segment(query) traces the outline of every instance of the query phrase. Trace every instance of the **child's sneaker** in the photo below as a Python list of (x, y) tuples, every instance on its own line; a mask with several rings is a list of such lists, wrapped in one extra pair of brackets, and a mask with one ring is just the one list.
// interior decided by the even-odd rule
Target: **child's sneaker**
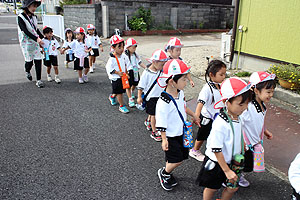
[(205, 156), (205, 155), (202, 154), (200, 150), (194, 150), (194, 148), (192, 148), (189, 153), (189, 156), (196, 159), (197, 160), (202, 162), (204, 160)]
[(92, 68), (91, 66), (89, 72), (92, 73), (94, 72), (93, 66)]
[(243, 172), (240, 177), (239, 184), (239, 186), (244, 187), (248, 187), (250, 185), (249, 181), (245, 179)]
[(52, 81), (52, 78), (50, 74), (48, 74), (47, 77), (47, 81), (50, 82)]
[[(171, 172), (170, 174), (171, 178), (170, 179), (170, 183), (172, 186), (173, 187), (177, 185), (178, 184), (176, 179), (175, 178), (172, 174)], [(164, 172), (165, 167), (161, 168), (163, 169)]]
[(133, 99), (129, 99), (129, 107), (132, 107), (130, 108), (135, 107), (135, 103)]
[(79, 83), (81, 84), (85, 83), (84, 82), (82, 78), (79, 78)]
[(152, 131), (151, 124), (149, 120), (148, 122), (147, 118), (144, 123), (144, 124), (146, 127), (148, 131)]
[(135, 99), (135, 96), (132, 94), (131, 98), (134, 99)]
[(156, 141), (160, 142), (161, 141), (162, 141), (161, 135), (156, 131), (157, 132), (152, 132), (150, 136), (152, 138)]
[(141, 105), (140, 104), (136, 104), (136, 107), (137, 109), (142, 111), (146, 109)]
[(113, 106), (117, 104), (116, 99), (116, 97), (112, 97), (110, 94), (109, 99), (112, 106), (113, 104)]
[(88, 76), (84, 74), (83, 75), (83, 80), (86, 84), (88, 81)]
[(69, 66), (68, 67), (68, 62), (67, 61), (63, 62), (65, 63), (65, 67), (68, 68)]
[(32, 76), (30, 72), (26, 72), (26, 78), (30, 81), (32, 81)]
[(158, 175), (160, 182), (161, 185), (164, 190), (169, 191), (173, 189), (171, 183), (171, 175), (169, 174), (162, 173), (165, 171), (164, 168), (160, 168), (158, 171)]
[(119, 107), (119, 111), (126, 114), (130, 112), (129, 111), (124, 105), (121, 107)]
[(44, 83), (40, 80), (37, 80), (36, 85), (38, 88), (43, 88), (44, 87)]
[(55, 81), (57, 84), (61, 83), (61, 80), (60, 80), (58, 75), (55, 75)]

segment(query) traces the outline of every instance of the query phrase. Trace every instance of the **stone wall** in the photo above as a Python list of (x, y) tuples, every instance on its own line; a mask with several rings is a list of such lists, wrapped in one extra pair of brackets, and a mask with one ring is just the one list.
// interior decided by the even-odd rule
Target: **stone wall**
[[(150, 8), (153, 16), (155, 26), (170, 24), (176, 29), (196, 29), (200, 28), (207, 29), (223, 29), (232, 27), (234, 11), (234, 7), (230, 5), (222, 5), (203, 3), (195, 3), (167, 1), (161, 2), (153, 0), (152, 1), (148, 0), (103, 0), (93, 5), (70, 5), (64, 6), (65, 26), (73, 27), (82, 26), (86, 27), (86, 25), (90, 23), (95, 24), (99, 35), (103, 35), (105, 37), (109, 37), (113, 34), (115, 29), (125, 30), (125, 16), (131, 19), (135, 12), (142, 6), (147, 9)], [(106, 19), (103, 24), (102, 19)]]

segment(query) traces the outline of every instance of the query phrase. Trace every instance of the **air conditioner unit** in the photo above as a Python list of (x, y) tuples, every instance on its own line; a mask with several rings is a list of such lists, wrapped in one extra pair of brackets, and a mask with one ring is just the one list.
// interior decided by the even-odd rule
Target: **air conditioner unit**
[(227, 33), (222, 33), (221, 38), (221, 54), (220, 56), (223, 61), (228, 62), (229, 62), (229, 59), (231, 52), (230, 53), (232, 39), (232, 35)]

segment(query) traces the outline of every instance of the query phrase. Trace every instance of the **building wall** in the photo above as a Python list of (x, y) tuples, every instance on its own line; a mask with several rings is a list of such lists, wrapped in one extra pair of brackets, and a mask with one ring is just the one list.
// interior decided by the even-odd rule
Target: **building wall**
[(138, 9), (138, 8), (142, 6), (147, 9), (150, 8), (154, 19), (154, 24), (157, 26), (171, 23), (171, 10), (175, 8), (177, 9), (177, 23), (175, 28), (188, 29), (198, 28), (202, 25), (204, 29), (224, 29), (233, 25), (233, 6), (229, 5), (223, 5), (200, 3), (167, 2), (168, 1), (163, 2), (146, 0), (140, 1), (142, 0), (102, 0), (95, 5), (68, 5), (64, 6), (65, 26), (68, 27), (72, 27), (80, 25), (86, 26), (86, 24), (93, 23), (95, 24), (99, 35), (103, 35), (102, 30), (102, 6), (108, 6), (108, 12), (109, 22), (108, 26), (109, 31), (108, 35), (112, 35), (115, 29), (125, 30), (125, 15), (127, 15), (130, 20)]
[(262, 57), (264, 57), (295, 64), (300, 64), (300, 56), (299, 52), (300, 40), (299, 34), (300, 30), (300, 0), (287, 0), (283, 2), (282, 0), (263, 1), (259, 0), (241, 0), (240, 5), (238, 25), (242, 25), (247, 27), (247, 31), (243, 33), (242, 42), (241, 41), (241, 37), (242, 33), (237, 32), (237, 40), (235, 44), (235, 50), (238, 51), (241, 43), (241, 52)]

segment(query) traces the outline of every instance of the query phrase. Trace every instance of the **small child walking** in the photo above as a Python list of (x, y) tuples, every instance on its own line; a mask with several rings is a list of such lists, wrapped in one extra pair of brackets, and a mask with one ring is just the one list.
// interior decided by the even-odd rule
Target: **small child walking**
[[(63, 45), (63, 49), (69, 46), (71, 42), (75, 39), (73, 31), (69, 28), (66, 28), (65, 31), (65, 38), (66, 38)], [(73, 61), (74, 61), (75, 57), (74, 53), (72, 49), (68, 49), (66, 54), (65, 67), (67, 68), (69, 67), (69, 63)]]
[(225, 80), (221, 86), (222, 99), (215, 104), (215, 109), (219, 103), (224, 102), (222, 103), (226, 106), (220, 110), (220, 113), (213, 122), (211, 131), (207, 141), (205, 156), (202, 166), (197, 179), (198, 185), (205, 187), (203, 194), (203, 200), (211, 200), (217, 190), (221, 188), (223, 182), (228, 186), (222, 191), (222, 200), (229, 200), (238, 189), (238, 183), (244, 159), (243, 152), (244, 154), (244, 146), (242, 130), (242, 126), (239, 117), (247, 107), (251, 98), (250, 85), (249, 85), (239, 78), (234, 77)]
[(193, 117), (195, 123), (199, 126), (200, 120), (186, 105), (185, 98), (183, 90), (187, 84), (187, 73), (190, 68), (182, 61), (178, 59), (168, 60), (163, 69), (163, 74), (158, 80), (160, 86), (165, 87), (165, 91), (161, 93), (161, 95), (157, 103), (155, 116), (157, 120), (156, 125), (157, 130), (160, 131), (162, 139), (162, 149), (165, 153), (165, 167), (160, 168), (157, 173), (162, 187), (164, 190), (169, 191), (178, 184), (172, 173), (174, 169), (182, 164), (183, 160), (188, 159), (188, 155), (189, 149), (183, 146), (183, 129), (187, 114)]
[(127, 90), (123, 89), (122, 76), (128, 76), (127, 67), (130, 63), (128, 60), (127, 56), (123, 54), (124, 48), (124, 39), (117, 35), (115, 35), (110, 38), (111, 49), (114, 51), (110, 55), (110, 57), (108, 61), (107, 60), (106, 69), (107, 73), (112, 85), (112, 93), (109, 97), (110, 102), (112, 106), (117, 105), (116, 98), (119, 104), (119, 111), (123, 113), (129, 113), (129, 111), (124, 104), (123, 99), (123, 95), (126, 91)]
[[(184, 60), (180, 57), (181, 53), (181, 49), (183, 46), (180, 39), (176, 37), (172, 37), (169, 41), (165, 48), (165, 51), (170, 53), (169, 59), (177, 59)], [(194, 87), (195, 84), (194, 83), (191, 77), (190, 70), (187, 75), (189, 81), (191, 86)]]
[[(217, 113), (219, 113), (219, 110), (214, 109), (214, 104), (221, 99), (220, 88), (220, 84), (224, 81), (226, 74), (226, 65), (222, 61), (218, 60), (212, 60), (208, 65), (206, 70), (205, 77), (206, 83), (199, 94), (198, 98), (198, 102), (195, 113), (198, 116), (200, 116), (201, 124), (200, 122), (201, 127), (199, 127), (194, 147), (190, 151), (189, 155), (199, 161), (203, 161), (205, 156), (201, 153), (200, 149), (203, 143), (208, 137), (212, 127), (212, 123)], [(209, 76), (209, 82), (207, 79)]]
[[(76, 36), (76, 40), (73, 40), (67, 47), (62, 50), (62, 52), (63, 54), (66, 50), (71, 49), (74, 51), (75, 58), (74, 65), (74, 70), (78, 70), (79, 82), (81, 84), (88, 82), (88, 78), (87, 74), (89, 71), (89, 67), (88, 52), (89, 52), (93, 49), (85, 44), (85, 32), (84, 28), (80, 27), (78, 27), (75, 31)], [(84, 73), (83, 71), (84, 68)]]
[(55, 74), (55, 82), (59, 84), (61, 81), (59, 77), (58, 65), (58, 61), (57, 57), (58, 53), (57, 51), (60, 50), (60, 46), (58, 42), (53, 36), (53, 30), (51, 27), (47, 26), (46, 25), (43, 29), (44, 38), (42, 39), (44, 43), (43, 45), (44, 55), (44, 64), (47, 68), (47, 81), (50, 82), (52, 81), (51, 72), (51, 70), (52, 66), (53, 66)]
[(293, 192), (292, 196), (292, 200), (300, 200), (300, 153), (297, 154), (297, 155), (290, 165), (288, 172), (289, 181), (290, 181), (292, 188)]
[(93, 73), (95, 69), (95, 65), (96, 57), (100, 56), (99, 55), (99, 46), (102, 53), (103, 51), (103, 47), (100, 39), (96, 32), (95, 27), (93, 24), (89, 24), (87, 27), (87, 31), (88, 33), (86, 38), (88, 46), (89, 46), (93, 49), (89, 52), (89, 61), (90, 73)]
[(134, 107), (135, 105), (134, 99), (135, 97), (133, 93), (135, 89), (138, 84), (140, 79), (139, 70), (140, 66), (144, 68), (145, 69), (146, 67), (142, 62), (139, 56), (136, 52), (137, 44), (138, 44), (136, 40), (132, 38), (128, 38), (125, 43), (125, 55), (127, 55), (129, 60), (131, 63), (132, 64), (128, 67), (129, 79), (130, 88), (126, 90), (128, 96), (131, 95), (131, 98), (129, 98), (129, 107)]
[[(146, 113), (149, 115), (145, 122), (145, 124), (148, 130), (152, 130), (152, 132), (150, 136), (151, 137), (156, 141), (161, 141), (161, 137), (160, 135), (156, 130), (155, 124), (156, 122), (155, 118), (156, 108), (156, 104), (163, 89), (157, 84), (157, 80), (160, 75), (161, 75), (161, 71), (163, 67), (167, 60), (167, 54), (162, 50), (156, 50), (152, 55), (152, 57), (148, 60), (152, 63), (149, 67), (144, 70), (137, 88), (138, 90), (138, 96), (137, 103), (142, 105), (143, 101), (145, 101), (146, 107)], [(142, 99), (142, 93), (144, 93), (144, 97)]]
[[(272, 133), (266, 129), (264, 123), (267, 110), (265, 103), (268, 103), (272, 97), (276, 88), (275, 75), (262, 71), (255, 72), (250, 76), (249, 83), (251, 84), (253, 93), (252, 100), (248, 105), (248, 109), (241, 114), (241, 119), (243, 123), (244, 133), (244, 138), (248, 149), (245, 155), (245, 167), (244, 171), (249, 172), (253, 171), (253, 165), (254, 161), (253, 152), (256, 145), (262, 145), (263, 141), (263, 135), (265, 135), (268, 139), (272, 139), (273, 137)], [(251, 184), (244, 178), (244, 174), (242, 174), (239, 184), (242, 187), (247, 187)]]

